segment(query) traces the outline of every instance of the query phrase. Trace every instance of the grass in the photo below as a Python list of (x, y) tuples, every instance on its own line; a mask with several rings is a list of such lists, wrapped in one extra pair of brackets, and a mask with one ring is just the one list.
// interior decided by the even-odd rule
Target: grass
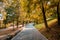
[(42, 24), (38, 24), (34, 26), (37, 28), (38, 29), (42, 29)]
[[(47, 38), (49, 39), (47, 40), (60, 40), (59, 36), (60, 38), (60, 30), (59, 32), (60, 28), (59, 29), (60, 25), (58, 28), (57, 21), (58, 20), (54, 19), (49, 21), (48, 22), (48, 26), (52, 29), (48, 31), (50, 32), (48, 32), (44, 29), (46, 29), (44, 23), (35, 25), (36, 28)], [(43, 31), (42, 32), (42, 30), (43, 30)]]

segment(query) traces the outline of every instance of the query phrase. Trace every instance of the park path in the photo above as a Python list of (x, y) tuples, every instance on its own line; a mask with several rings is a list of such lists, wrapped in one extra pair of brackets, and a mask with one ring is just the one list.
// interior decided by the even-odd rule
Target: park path
[(33, 25), (33, 23), (30, 23), (26, 25), (21, 32), (20, 32), (13, 38), (10, 40), (49, 40), (41, 34)]
[[(13, 29), (13, 26), (11, 26), (9, 27), (4, 29), (0, 29), (0, 32), (8, 30)], [(14, 29), (17, 28), (17, 26), (14, 25)], [(22, 25), (18, 25), (18, 28), (19, 27), (23, 26)]]
[(11, 35), (15, 35), (16, 32), (21, 31), (23, 27), (21, 26), (23, 25), (18, 25), (19, 28), (16, 27), (18, 26), (14, 26), (14, 30), (13, 31), (13, 26), (7, 27), (9, 28), (1, 29), (0, 30), (0, 40), (5, 39), (7, 37), (5, 36)]

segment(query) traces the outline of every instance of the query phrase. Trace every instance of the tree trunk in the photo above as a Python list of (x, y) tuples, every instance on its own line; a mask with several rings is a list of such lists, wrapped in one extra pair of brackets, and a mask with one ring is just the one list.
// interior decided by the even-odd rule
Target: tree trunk
[(6, 27), (6, 22), (5, 24), (5, 29)]
[(13, 31), (14, 29), (14, 19), (13, 21)]
[(58, 25), (60, 25), (60, 19), (59, 8), (59, 2), (57, 6), (57, 10), (58, 20)]
[(18, 18), (20, 17), (17, 17), (17, 29), (18, 27)]
[(42, 5), (42, 9), (44, 21), (46, 28), (49, 29), (46, 18), (44, 8), (43, 3)]

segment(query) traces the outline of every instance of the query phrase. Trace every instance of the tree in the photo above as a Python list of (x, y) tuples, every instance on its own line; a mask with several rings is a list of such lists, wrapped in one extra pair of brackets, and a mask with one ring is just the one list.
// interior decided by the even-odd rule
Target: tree
[(43, 2), (42, 5), (42, 10), (44, 21), (45, 25), (47, 29), (48, 32), (49, 29), (46, 18), (44, 9)]
[(6, 12), (7, 12), (6, 19), (4, 22), (7, 21), (7, 23), (9, 23), (13, 22), (13, 31), (14, 29), (14, 23), (16, 15), (15, 15), (14, 11), (14, 7), (10, 6), (9, 8), (5, 8)]
[(57, 9), (58, 21), (58, 25), (60, 25), (60, 19), (59, 8), (59, 3), (58, 1)]
[(20, 10), (20, 0), (17, 0), (17, 4), (16, 7), (18, 12), (17, 13), (17, 27), (18, 29), (19, 22)]
[(6, 29), (7, 20), (3, 20), (3, 22), (5, 26)]
[(3, 2), (3, 0), (0, 0), (0, 2)]
[[(44, 6), (45, 1), (48, 1), (46, 0), (43, 1), (41, 0), (39, 2), (40, 5), (41, 4), (42, 9), (41, 7), (42, 12), (45, 25), (46, 29), (49, 30), (49, 29), (46, 18), (45, 11), (46, 13)], [(40, 2), (41, 2), (42, 3), (40, 3)]]

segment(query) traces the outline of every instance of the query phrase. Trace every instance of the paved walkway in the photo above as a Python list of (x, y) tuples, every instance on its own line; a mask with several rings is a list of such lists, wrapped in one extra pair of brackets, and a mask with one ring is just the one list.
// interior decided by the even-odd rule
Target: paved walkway
[[(0, 32), (8, 30), (13, 29), (13, 26), (11, 26), (9, 27), (4, 29), (0, 29)], [(14, 25), (14, 29), (17, 28), (17, 26)], [(22, 25), (18, 25), (18, 27), (21, 27), (22, 27)]]
[(28, 24), (24, 27), (22, 31), (20, 32), (13, 38), (10, 40), (49, 40), (43, 36), (35, 27), (34, 29), (33, 23), (29, 23), (31, 24)]
[(17, 34), (17, 32), (22, 30), (23, 27), (21, 27), (22, 25), (17, 26), (19, 27), (18, 29), (16, 25), (15, 27), (14, 25), (14, 31), (11, 30), (13, 30), (13, 26), (7, 27), (9, 28), (1, 29), (0, 30), (0, 40), (1, 40), (5, 39), (7, 35), (15, 35), (16, 32)]

